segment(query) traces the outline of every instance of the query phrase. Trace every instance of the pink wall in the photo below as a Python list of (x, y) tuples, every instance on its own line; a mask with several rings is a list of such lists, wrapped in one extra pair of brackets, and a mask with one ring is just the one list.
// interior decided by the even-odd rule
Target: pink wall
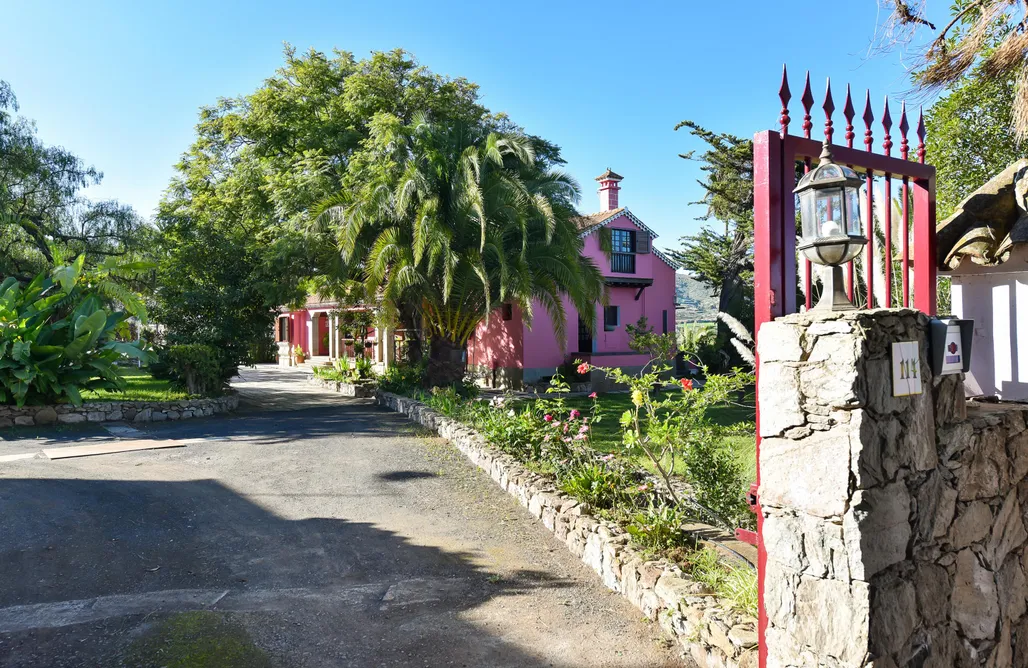
[(496, 367), (521, 368), (524, 347), (522, 315), (520, 309), (512, 308), (512, 320), (503, 320), (503, 307), (493, 311), (488, 322), (480, 324), (469, 343), (468, 352), (468, 365), (490, 368)]
[[(555, 368), (564, 362), (565, 355), (556, 339), (553, 320), (543, 306), (537, 302), (533, 302), (533, 318), (531, 328), (526, 324), (524, 330), (524, 368)], [(572, 355), (577, 349), (577, 311), (565, 296), (562, 300), (566, 313), (566, 352)]]
[(298, 344), (309, 356), (307, 333), (307, 320), (308, 314), (306, 310), (298, 310), (289, 313), (290, 322), (289, 329), (289, 334), (290, 350), (294, 349)]

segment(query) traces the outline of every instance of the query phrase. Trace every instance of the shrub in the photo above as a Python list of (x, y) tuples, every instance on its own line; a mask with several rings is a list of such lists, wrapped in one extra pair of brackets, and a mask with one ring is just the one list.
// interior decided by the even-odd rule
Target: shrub
[(153, 377), (169, 379), (175, 387), (186, 391), (189, 395), (208, 396), (220, 394), (224, 386), (224, 381), (217, 351), (208, 346), (197, 344), (172, 345), (159, 351), (157, 363), (152, 364)]
[[(713, 423), (707, 416), (708, 409), (727, 401), (752, 381), (752, 375), (738, 371), (725, 375), (706, 374), (702, 385), (686, 378), (680, 381), (680, 392), (654, 393), (653, 389), (662, 387), (661, 376), (671, 368), (665, 363), (653, 360), (636, 377), (616, 368), (597, 368), (617, 383), (629, 387), (632, 405), (620, 418), (624, 447), (629, 455), (642, 455), (664, 484), (664, 490), (677, 507), (687, 504), (701, 510), (705, 520), (732, 530), (741, 523), (752, 523), (742, 497), (742, 469), (724, 445), (725, 429)], [(693, 485), (694, 498), (683, 498), (672, 483), (677, 466), (685, 461), (685, 479)]]
[(668, 550), (686, 545), (688, 541), (681, 527), (690, 518), (677, 508), (669, 505), (655, 506), (651, 504), (649, 508), (636, 514), (626, 528), (634, 541), (644, 548), (657, 551)]
[(357, 380), (366, 380), (374, 378), (374, 364), (370, 358), (364, 355), (360, 355), (355, 358), (353, 370)]
[(608, 455), (601, 461), (571, 466), (558, 474), (559, 487), (568, 494), (601, 509), (611, 509), (621, 504), (632, 502), (628, 489), (632, 482), (631, 476), (617, 463), (612, 455)]
[(398, 364), (388, 367), (379, 378), (379, 387), (384, 391), (411, 396), (423, 388), (425, 379), (425, 364)]
[(80, 283), (85, 257), (80, 255), (71, 265), (55, 267), (51, 278), (42, 273), (24, 287), (13, 276), (0, 283), (0, 403), (15, 402), (18, 406), (66, 401), (80, 406), (82, 390), (124, 390), (125, 383), (114, 364), (127, 356), (148, 362), (151, 357), (143, 342), (128, 343), (115, 340), (115, 331), (126, 321), (127, 313), (105, 311), (99, 298)]

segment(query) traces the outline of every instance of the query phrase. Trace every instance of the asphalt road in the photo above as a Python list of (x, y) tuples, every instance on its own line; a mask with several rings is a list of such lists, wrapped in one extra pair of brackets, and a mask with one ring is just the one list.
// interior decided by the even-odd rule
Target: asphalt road
[[(51, 461), (39, 458), (0, 462), (0, 667), (140, 665), (139, 646), (185, 612), (210, 611), (237, 627), (277, 666), (647, 667), (684, 665), (662, 642), (658, 626), (642, 621), (637, 610), (608, 590), (531, 516), (445, 442), (365, 400), (347, 399), (298, 386), (290, 374), (265, 368), (242, 377), (243, 409), (236, 416), (149, 425), (137, 437), (179, 440), (184, 447)], [(76, 428), (0, 431), (0, 456), (116, 438), (95, 424)], [(168, 653), (152, 665), (160, 665), (176, 651), (173, 642), (161, 640)]]

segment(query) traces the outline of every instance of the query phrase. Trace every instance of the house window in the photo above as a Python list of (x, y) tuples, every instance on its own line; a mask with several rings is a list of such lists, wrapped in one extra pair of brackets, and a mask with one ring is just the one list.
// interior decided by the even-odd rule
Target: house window
[(604, 331), (614, 331), (619, 324), (619, 306), (607, 306), (604, 310)]
[(508, 303), (504, 303), (502, 307), (502, 317), (504, 321), (509, 321), (513, 319), (513, 309), (512, 304)]
[(636, 230), (612, 229), (611, 234), (612, 245), (611, 264), (611, 271), (617, 273), (635, 273)]
[(280, 342), (287, 342), (289, 339), (289, 318), (284, 316), (279, 318), (277, 322), (278, 328), (277, 336), (276, 340)]
[(662, 314), (662, 333), (667, 335), (668, 331), (668, 311), (663, 309)]
[(617, 253), (634, 253), (635, 247), (634, 239), (635, 235), (635, 230), (619, 229), (611, 229), (612, 247), (612, 252)]

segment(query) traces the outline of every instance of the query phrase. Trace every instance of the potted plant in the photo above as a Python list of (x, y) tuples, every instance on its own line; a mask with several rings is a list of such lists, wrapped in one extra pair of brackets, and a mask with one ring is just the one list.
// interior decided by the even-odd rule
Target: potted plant
[(303, 349), (298, 345), (296, 345), (293, 351), (295, 362), (298, 365), (303, 364), (306, 358)]

